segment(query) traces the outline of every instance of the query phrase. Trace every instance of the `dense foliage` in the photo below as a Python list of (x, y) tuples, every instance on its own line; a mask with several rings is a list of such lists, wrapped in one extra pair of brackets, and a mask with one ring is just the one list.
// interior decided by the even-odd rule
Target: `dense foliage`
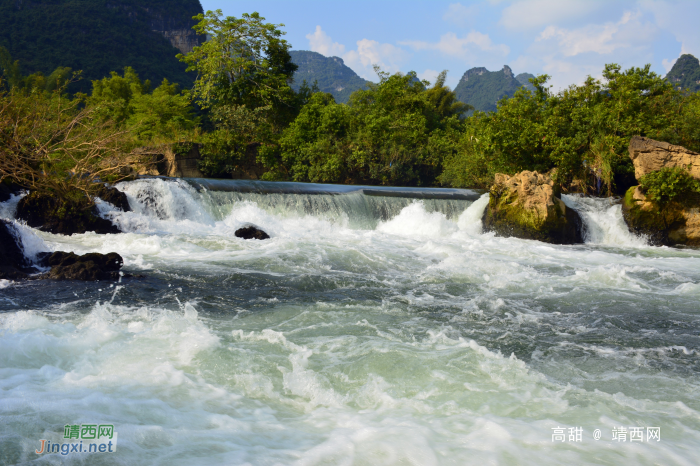
[(426, 89), (427, 82), (418, 81), (413, 73), (392, 76), (379, 71), (380, 84), (371, 84), (369, 89), (353, 92), (348, 106), (336, 103), (330, 94), (315, 93), (293, 123), (284, 132), (279, 142), (282, 164), (289, 177), (296, 181), (422, 186), (433, 185), (441, 170), (443, 157), (455, 150), (461, 122), (458, 116), (469, 108), (457, 101), (453, 93), (444, 86), (445, 73), (441, 75), (433, 87)]
[(441, 181), (452, 186), (488, 186), (497, 172), (511, 174), (525, 169), (543, 171), (557, 168), (556, 179), (564, 185), (574, 180), (586, 182), (592, 174), (602, 180), (607, 192), (613, 191), (617, 180), (632, 177), (633, 169), (627, 151), (630, 138), (636, 134), (683, 145), (696, 151), (700, 143), (696, 127), (698, 107), (697, 95), (686, 99), (673, 89), (671, 84), (651, 71), (649, 66), (623, 71), (615, 64), (604, 67), (603, 82), (590, 77), (581, 85), (574, 85), (554, 95), (546, 85), (547, 75), (533, 80), (536, 92), (520, 89), (512, 98), (500, 100), (497, 113), (478, 113), (468, 121), (456, 154), (447, 158)]
[(89, 92), (90, 80), (99, 79), (113, 71), (132, 65), (142, 76), (158, 83), (164, 78), (189, 88), (195, 76), (185, 73), (185, 66), (174, 57), (178, 52), (158, 30), (186, 30), (192, 27), (192, 16), (202, 12), (199, 0), (33, 0), (29, 1), (0, 1), (0, 46), (4, 46), (22, 65), (22, 72), (26, 74), (40, 72), (47, 75), (60, 66), (82, 71), (86, 79), (71, 86), (73, 91)]
[(640, 185), (649, 200), (656, 204), (657, 208), (661, 211), (665, 210), (672, 202), (682, 202), (691, 198), (700, 193), (700, 181), (694, 178), (684, 169), (680, 167), (669, 168), (665, 167), (660, 170), (646, 174), (641, 178)]

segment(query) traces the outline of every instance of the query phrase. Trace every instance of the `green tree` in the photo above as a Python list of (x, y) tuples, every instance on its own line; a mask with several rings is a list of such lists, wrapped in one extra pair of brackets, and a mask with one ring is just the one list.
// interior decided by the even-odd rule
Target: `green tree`
[(453, 150), (462, 123), (458, 116), (464, 109), (463, 105), (455, 105), (454, 95), (444, 87), (444, 80), (439, 79), (431, 89), (425, 89), (429, 83), (419, 81), (414, 73), (390, 75), (377, 69), (380, 82), (351, 95), (349, 105), (337, 104), (330, 94), (315, 93), (293, 123), (284, 131), (279, 144), (282, 165), (293, 180), (302, 181), (426, 186), (434, 184), (445, 154)]

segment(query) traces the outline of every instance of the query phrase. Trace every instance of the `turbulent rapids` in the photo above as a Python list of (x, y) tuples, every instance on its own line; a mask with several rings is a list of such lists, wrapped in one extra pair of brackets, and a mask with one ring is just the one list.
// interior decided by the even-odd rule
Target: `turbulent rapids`
[[(0, 464), (336, 465), (591, 464), (697, 464), (700, 443), (700, 250), (651, 247), (627, 231), (619, 205), (609, 200), (564, 196), (564, 203), (580, 212), (585, 224), (585, 245), (558, 246), (482, 233), (481, 220), (489, 195), (424, 191), (388, 196), (369, 191), (295, 193), (237, 189), (180, 180), (146, 179), (120, 184), (134, 211), (125, 213), (99, 202), (100, 212), (127, 233), (116, 235), (52, 235), (18, 224), (26, 254), (53, 251), (120, 253), (128, 273), (142, 276), (117, 282), (0, 281)], [(64, 425), (111, 424), (119, 435), (115, 454), (36, 454), (40, 439), (63, 439)], [(264, 229), (272, 238), (262, 241), (235, 238), (235, 230), (249, 223)], [(0, 205), (0, 217), (12, 219), (17, 197)], [(581, 428), (581, 441), (569, 437), (571, 428)], [(659, 439), (646, 437), (651, 427), (659, 429)], [(643, 441), (631, 436), (642, 427)]]

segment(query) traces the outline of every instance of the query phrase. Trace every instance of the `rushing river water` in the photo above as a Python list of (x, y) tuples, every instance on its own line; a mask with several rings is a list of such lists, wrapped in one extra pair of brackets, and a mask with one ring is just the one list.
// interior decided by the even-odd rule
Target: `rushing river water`
[[(128, 234), (56, 236), (19, 226), (27, 253), (45, 250), (117, 252), (125, 258), (124, 272), (143, 275), (112, 284), (103, 282), (0, 281), (0, 464), (325, 465), (603, 464), (700, 464), (700, 250), (650, 247), (627, 231), (618, 206), (606, 199), (564, 198), (581, 212), (586, 224), (586, 245), (562, 246), (483, 234), (480, 221), (488, 197), (476, 201), (371, 197), (358, 192), (339, 195), (263, 194), (198, 190), (185, 182), (154, 179), (121, 184), (135, 212), (121, 213), (100, 205)], [(110, 424), (119, 435), (116, 453), (35, 454), (43, 438), (61, 442), (65, 425)], [(265, 241), (238, 239), (233, 231), (250, 221), (273, 237)], [(0, 205), (0, 216), (12, 218), (17, 198)]]

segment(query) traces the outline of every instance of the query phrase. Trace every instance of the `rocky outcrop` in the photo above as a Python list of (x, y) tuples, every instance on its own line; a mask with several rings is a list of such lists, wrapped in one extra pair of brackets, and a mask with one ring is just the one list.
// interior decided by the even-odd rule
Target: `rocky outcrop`
[(82, 280), (86, 281), (107, 280), (115, 280), (119, 278), (119, 271), (123, 264), (123, 258), (118, 254), (113, 252), (108, 254), (90, 253), (79, 256), (74, 253), (63, 252), (60, 251), (52, 253), (46, 253), (40, 256), (39, 261), (42, 266), (51, 268), (50, 272), (44, 277), (51, 279), (58, 280)]
[(244, 239), (255, 239), (260, 240), (269, 239), (270, 237), (267, 233), (253, 225), (249, 225), (238, 229), (234, 233), (236, 237)]
[(583, 226), (581, 219), (577, 212), (567, 207), (560, 198), (553, 181), (549, 175), (536, 172), (524, 171), (513, 176), (498, 173), (490, 190), (489, 204), (483, 216), (484, 231), (494, 231), (498, 236), (512, 236), (525, 239), (532, 239), (557, 244), (574, 244), (583, 242), (582, 230)]
[[(700, 247), (700, 195), (693, 193), (681, 196), (661, 208), (649, 199), (640, 186), (633, 186), (627, 190), (622, 203), (623, 216), (631, 232), (645, 236), (651, 245), (680, 246)], [(629, 153), (635, 168), (635, 175), (638, 180), (650, 173), (666, 168), (683, 168), (696, 179), (700, 179), (700, 155), (683, 147), (643, 137), (635, 136), (630, 140)]]
[(111, 221), (100, 217), (96, 206), (69, 199), (62, 199), (43, 193), (33, 192), (20, 200), (17, 206), (16, 217), (26, 222), (29, 226), (56, 234), (62, 234), (69, 235), (77, 233), (84, 233), (90, 231), (101, 234), (122, 232)]
[(629, 149), (629, 155), (633, 162), (635, 169), (635, 176), (639, 181), (642, 176), (665, 167), (671, 168), (680, 167), (687, 169), (692, 176), (700, 180), (700, 154), (689, 150), (683, 147), (639, 136), (635, 136), (630, 140)]
[(0, 182), (0, 202), (6, 202), (13, 195), (19, 194), (22, 190), (20, 186), (12, 183), (6, 182)]
[(694, 247), (700, 247), (700, 198), (690, 199), (684, 199), (684, 203), (671, 203), (662, 211), (653, 203), (649, 201), (640, 186), (629, 188), (624, 198), (622, 206), (623, 216), (631, 232), (646, 236), (650, 244), (660, 246), (677, 246), (682, 245)]
[(28, 274), (36, 271), (25, 257), (21, 245), (14, 227), (10, 222), (0, 219), (0, 279), (9, 279), (14, 280), (27, 278)]
[(127, 198), (126, 194), (113, 187), (102, 186), (96, 194), (100, 199), (113, 205), (124, 212), (130, 212), (131, 208)]
[(199, 162), (201, 158), (199, 144), (180, 143), (178, 144), (166, 144), (154, 147), (145, 147), (137, 150), (131, 161), (131, 169), (133, 174), (142, 175), (195, 178), (200, 178), (204, 176), (198, 167)]

